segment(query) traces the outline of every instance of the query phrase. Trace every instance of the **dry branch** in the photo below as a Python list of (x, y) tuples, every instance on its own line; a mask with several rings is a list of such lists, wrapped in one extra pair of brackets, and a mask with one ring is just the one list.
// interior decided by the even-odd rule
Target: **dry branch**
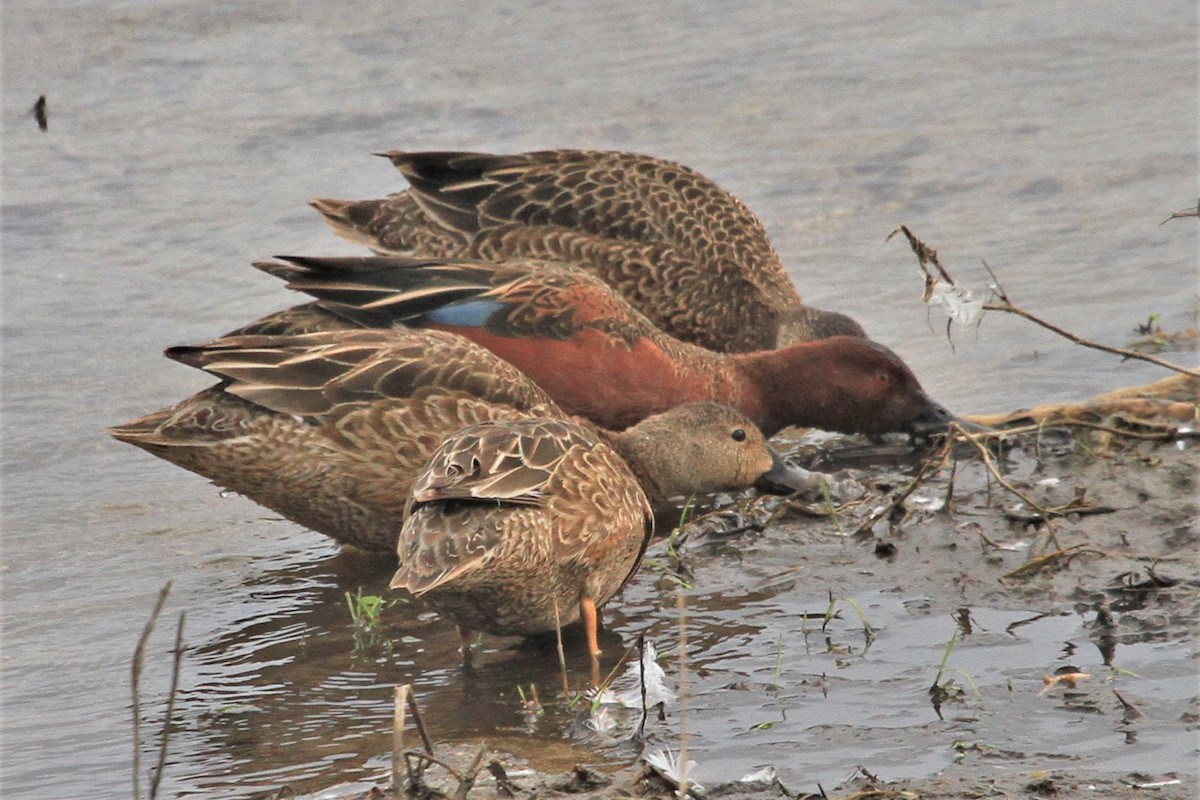
[(1198, 200), (1196, 205), (1173, 213), (1159, 224), (1162, 225), (1175, 219), (1190, 217), (1200, 217), (1200, 200)]
[[(132, 765), (135, 800), (141, 800), (141, 717), (140, 680), (144, 667), (146, 645), (160, 615), (173, 582), (167, 581), (160, 590), (154, 606), (136, 645), (131, 664), (131, 684), (133, 724), (133, 752)], [(173, 652), (171, 677), (159, 747), (158, 758), (150, 779), (148, 797), (153, 800), (157, 794), (166, 759), (183, 652), (183, 632), (186, 614), (181, 612), (178, 621)]]
[[(984, 263), (985, 268), (994, 281), (992, 287), (994, 301), (984, 303), (983, 310), (1015, 314), (1079, 345), (1131, 359), (1145, 361), (1200, 379), (1200, 370), (1181, 367), (1158, 357), (1130, 349), (1104, 345), (1077, 335), (1039, 317), (1012, 303), (992, 270)], [(903, 233), (912, 249), (925, 276), (925, 298), (927, 302), (937, 281), (929, 269), (929, 265), (935, 267), (941, 279), (953, 286), (957, 285), (938, 259), (937, 251), (916, 237), (907, 226), (902, 225), (888, 236), (889, 241), (897, 232)]]

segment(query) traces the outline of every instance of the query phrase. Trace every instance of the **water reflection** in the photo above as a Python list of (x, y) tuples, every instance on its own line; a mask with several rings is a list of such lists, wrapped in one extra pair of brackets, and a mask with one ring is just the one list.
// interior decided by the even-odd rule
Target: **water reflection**
[[(288, 597), (283, 612), (237, 621), (216, 638), (196, 645), (189, 654), (202, 678), (179, 698), (179, 717), (194, 721), (195, 751), (177, 765), (198, 785), (210, 789), (233, 784), (266, 790), (286, 782), (298, 791), (314, 789), (333, 778), (333, 766), (338, 779), (372, 779), (379, 770), (370, 758), (390, 752), (394, 685), (412, 683), (430, 735), (437, 741), (461, 741), (485, 736), (493, 747), (509, 740), (516, 751), (531, 736), (516, 687), (537, 684), (548, 699), (562, 681), (554, 644), (488, 637), (477, 652), (474, 668), (462, 668), (457, 630), (410, 598), (397, 596), (386, 587), (395, 568), (386, 560), (345, 553), (310, 565), (265, 571), (247, 582), (241, 590), (258, 602)], [(387, 597), (393, 604), (383, 610), (379, 643), (363, 648), (356, 642), (344, 594), (360, 591)], [(566, 650), (570, 686), (583, 690), (591, 668), (582, 639), (567, 631)], [(554, 735), (572, 720), (573, 712), (561, 704), (538, 722), (538, 736)], [(605, 668), (615, 665), (624, 648), (618, 635), (610, 631), (602, 640)], [(584, 758), (571, 753), (565, 760)]]

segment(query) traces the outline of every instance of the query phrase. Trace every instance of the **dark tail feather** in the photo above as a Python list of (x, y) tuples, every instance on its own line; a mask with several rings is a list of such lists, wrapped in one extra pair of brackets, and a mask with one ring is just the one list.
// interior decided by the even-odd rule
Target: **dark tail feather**
[(286, 281), (289, 288), (306, 293), (319, 300), (322, 308), (364, 327), (387, 327), (398, 322), (410, 321), (453, 302), (474, 297), (489, 291), (491, 287), (486, 273), (478, 274), (462, 264), (440, 260), (418, 259), (399, 256), (373, 257), (322, 257), (278, 256), (288, 263), (264, 261), (254, 263), (255, 267)]

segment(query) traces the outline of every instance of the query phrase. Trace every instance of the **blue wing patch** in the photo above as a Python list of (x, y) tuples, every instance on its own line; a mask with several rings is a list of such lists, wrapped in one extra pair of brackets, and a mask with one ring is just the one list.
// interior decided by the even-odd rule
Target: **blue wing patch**
[(476, 299), (437, 308), (425, 313), (422, 317), (426, 322), (442, 325), (458, 327), (472, 327), (483, 328), (492, 314), (504, 308), (504, 304), (498, 301), (490, 299)]

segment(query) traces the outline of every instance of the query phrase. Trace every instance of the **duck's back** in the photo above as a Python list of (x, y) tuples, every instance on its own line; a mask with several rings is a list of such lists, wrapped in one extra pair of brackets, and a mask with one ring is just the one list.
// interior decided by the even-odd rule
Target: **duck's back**
[(428, 457), (447, 436), (468, 425), (491, 419), (511, 419), (562, 413), (548, 396), (515, 368), (459, 337), (434, 331), (400, 329), (335, 331), (294, 336), (233, 336), (197, 347), (172, 348), (168, 355), (221, 377), (223, 382), (179, 403), (109, 430), (112, 435), (239, 493), (311, 529), (362, 549), (394, 553), (409, 485)]
[(465, 257), (497, 260), (518, 257), (563, 261), (594, 271), (662, 329), (682, 339), (721, 351), (743, 351), (775, 346), (781, 319), (803, 304), (757, 217), (738, 199), (696, 171), (676, 163), (643, 155), (605, 151), (557, 150), (511, 155), (452, 152), (386, 153), (410, 182), (412, 188), (383, 200), (356, 202), (317, 200), (313, 203), (341, 235), (381, 251), (432, 257)]
[(653, 524), (649, 503), (628, 465), (594, 430), (565, 419), (525, 419), (480, 424), (463, 429), (442, 444), (413, 483), (409, 507), (397, 549), (401, 566), (392, 585), (418, 594), (463, 627), (503, 635), (522, 635), (550, 630), (579, 618), (581, 600), (585, 595), (602, 606), (633, 572)]

